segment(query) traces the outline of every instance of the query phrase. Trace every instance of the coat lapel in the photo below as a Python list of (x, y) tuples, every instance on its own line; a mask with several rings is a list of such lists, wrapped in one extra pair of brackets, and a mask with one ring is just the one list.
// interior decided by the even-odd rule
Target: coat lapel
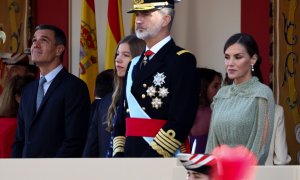
[(27, 100), (31, 99), (29, 100), (34, 100), (34, 101), (31, 106), (28, 106), (28, 112), (30, 113), (29, 117), (32, 117), (29, 119), (32, 119), (32, 122), (35, 117), (36, 113), (36, 98), (38, 89), (39, 81), (40, 80), (35, 80), (35, 81), (32, 87), (32, 92), (34, 93), (30, 93), (31, 95), (31, 97)]
[(156, 69), (158, 69), (165, 64), (166, 57), (170, 48), (174, 47), (175, 45), (174, 41), (171, 39), (170, 41), (159, 50), (147, 64), (146, 66), (141, 69), (140, 68), (140, 63), (141, 63), (144, 56), (141, 56), (140, 60), (139, 60), (138, 64), (135, 65), (134, 70), (134, 76), (132, 88), (131, 90), (133, 91), (140, 86), (141, 82), (142, 83), (152, 74), (158, 70)]
[(53, 80), (46, 93), (40, 105), (40, 107), (38, 111), (36, 113), (37, 116), (39, 112), (44, 108), (45, 104), (50, 97), (53, 92), (55, 92), (55, 91), (61, 82), (64, 76), (66, 75), (67, 71), (67, 70), (63, 68), (57, 75)]

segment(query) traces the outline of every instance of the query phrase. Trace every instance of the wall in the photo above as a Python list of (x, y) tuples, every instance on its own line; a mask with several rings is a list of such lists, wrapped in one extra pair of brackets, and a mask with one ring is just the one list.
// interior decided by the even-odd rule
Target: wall
[(247, 33), (251, 34), (256, 40), (259, 46), (259, 48), (262, 59), (261, 69), (264, 81), (264, 82), (268, 84), (270, 78), (269, 75), (271, 68), (271, 62), (269, 54), (270, 54), (270, 47), (269, 49), (271, 37), (270, 36), (270, 19), (269, 15), (270, 7), (270, 1), (268, 0), (241, 0), (241, 31)]
[[(44, 24), (51, 24), (55, 25), (59, 27), (66, 33), (67, 39), (69, 39), (68, 20), (69, 18), (68, 12), (69, 14), (68, 7), (68, 0), (33, 0), (34, 6), (33, 6), (35, 14), (35, 18), (36, 18), (34, 22), (35, 25)], [(64, 65), (67, 69), (68, 67), (68, 59), (69, 57), (68, 50), (64, 53)], [(67, 49), (69, 47), (67, 44)]]
[(240, 0), (228, 0), (224, 1), (216, 0), (184, 0), (179, 4), (177, 6), (177, 12), (173, 28), (173, 35), (178, 44), (194, 53), (198, 62), (198, 66), (212, 68), (220, 72), (225, 73), (224, 64), (223, 46), (228, 37), (233, 34), (240, 31)]

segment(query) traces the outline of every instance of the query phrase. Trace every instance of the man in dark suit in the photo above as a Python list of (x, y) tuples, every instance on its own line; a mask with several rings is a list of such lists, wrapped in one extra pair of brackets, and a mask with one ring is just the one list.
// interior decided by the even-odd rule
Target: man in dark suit
[(36, 80), (25, 87), (22, 93), (18, 116), (18, 122), (16, 136), (13, 148), (13, 157), (31, 158), (36, 157), (80, 157), (83, 149), (87, 133), (88, 125), (90, 102), (88, 90), (86, 85), (82, 80), (67, 72), (62, 65), (63, 56), (66, 46), (66, 36), (62, 30), (52, 25), (41, 25), (36, 27), (32, 42), (31, 51), (32, 61), (40, 68), (40, 80)]
[(96, 78), (95, 85), (95, 91), (94, 89), (95, 98), (90, 107), (90, 117), (89, 124), (92, 122), (94, 117), (97, 118), (97, 113), (96, 109), (102, 98), (108, 94), (112, 94), (110, 93), (114, 90), (113, 89), (114, 69), (107, 69), (98, 74)]
[(111, 133), (105, 129), (107, 129), (107, 112), (110, 105), (112, 101), (112, 93), (114, 85), (113, 86), (114, 78), (114, 71), (111, 69), (103, 71), (97, 75), (95, 86), (95, 94), (96, 96), (94, 101), (91, 106), (90, 121), (88, 135), (87, 139), (83, 153), (83, 157), (106, 157), (111, 138)]
[(135, 13), (136, 17), (135, 21), (136, 33), (138, 38), (145, 40), (146, 44), (146, 50), (144, 54), (132, 60), (127, 73), (124, 91), (124, 99), (119, 106), (114, 131), (113, 154), (116, 158), (121, 156), (130, 157), (173, 157), (180, 149), (183, 153), (187, 150), (184, 145), (195, 118), (198, 97), (196, 91), (195, 76), (196, 78), (196, 60), (193, 54), (184, 49), (178, 47), (170, 36), (170, 31), (174, 15), (174, 0), (161, 1), (157, 0), (146, 0), (140, 1), (136, 0), (130, 13)]

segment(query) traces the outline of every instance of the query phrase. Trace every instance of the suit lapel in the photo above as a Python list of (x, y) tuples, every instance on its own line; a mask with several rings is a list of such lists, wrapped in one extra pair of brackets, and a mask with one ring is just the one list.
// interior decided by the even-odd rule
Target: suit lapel
[(53, 80), (48, 89), (40, 105), (40, 107), (38, 111), (37, 110), (36, 115), (42, 110), (45, 105), (45, 104), (50, 97), (53, 92), (55, 92), (55, 91), (61, 82), (63, 78), (67, 73), (67, 71), (63, 68), (57, 75)]
[(36, 111), (36, 98), (38, 89), (39, 81), (40, 80), (35, 80), (35, 81), (32, 87), (32, 92), (34, 92), (29, 94), (32, 96), (27, 99), (32, 101), (33, 100), (34, 100), (34, 104), (33, 102), (31, 106), (28, 106), (28, 112), (30, 113), (29, 117), (32, 117), (29, 119), (32, 119), (32, 122), (35, 117)]
[(134, 74), (133, 74), (134, 79), (133, 80), (132, 91), (133, 91), (140, 86), (139, 85), (145, 81), (145, 79), (149, 78), (149, 76), (155, 72), (162, 66), (165, 64), (165, 60), (168, 59), (165, 57), (170, 49), (171, 48), (175, 46), (175, 44), (173, 40), (171, 39), (170, 41), (159, 50), (147, 64), (147, 65), (140, 70), (140, 64), (143, 58), (143, 56), (141, 56), (141, 57), (138, 64), (135, 65)]

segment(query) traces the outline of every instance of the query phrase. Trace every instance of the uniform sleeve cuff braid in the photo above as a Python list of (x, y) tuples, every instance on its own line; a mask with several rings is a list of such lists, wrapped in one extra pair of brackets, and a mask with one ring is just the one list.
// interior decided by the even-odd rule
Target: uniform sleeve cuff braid
[(113, 141), (113, 157), (116, 153), (120, 152), (124, 152), (124, 149), (126, 137), (124, 136), (118, 136), (114, 138)]
[(175, 138), (176, 133), (175, 132), (174, 130), (168, 130), (166, 133), (162, 128), (157, 135), (155, 137), (153, 141), (150, 145), (153, 149), (157, 151), (157, 153), (165, 157), (171, 157), (181, 145), (182, 143), (176, 139)]

